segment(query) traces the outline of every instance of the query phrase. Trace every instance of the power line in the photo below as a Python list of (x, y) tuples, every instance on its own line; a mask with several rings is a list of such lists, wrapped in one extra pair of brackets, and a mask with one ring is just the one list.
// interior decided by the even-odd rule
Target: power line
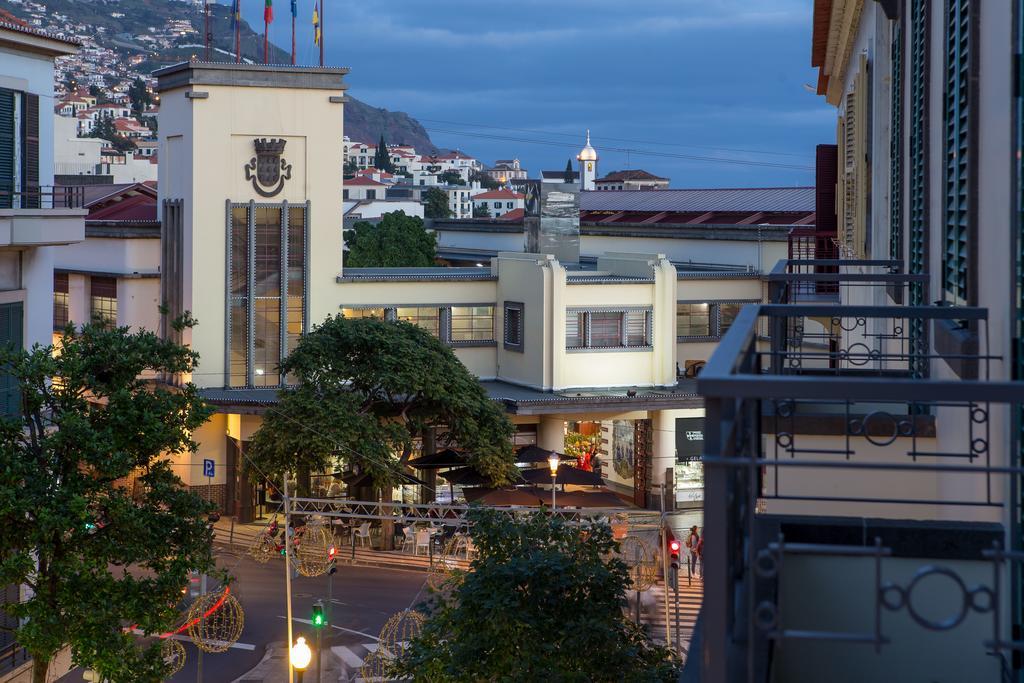
[[(603, 151), (631, 154), (661, 158), (729, 164), (750, 167), (762, 167), (804, 171), (813, 171), (814, 167), (810, 166), (761, 161), (737, 159), (732, 159), (721, 157), (705, 156), (621, 147), (603, 147)], [(575, 149), (576, 145), (572, 143), (566, 142), (500, 135), (487, 133), (436, 128), (426, 128), (428, 132), (448, 134), (507, 142), (514, 142)]]
[[(601, 136), (600, 140), (604, 140), (637, 144), (646, 144), (727, 152), (792, 157), (806, 160), (812, 158), (808, 155), (788, 152), (744, 149), (694, 145), (689, 145), (681, 143)], [(565, 137), (570, 137), (577, 141), (581, 137), (577, 134), (499, 126), (492, 125), (449, 121), (425, 118), (419, 117), (418, 121), (454, 126), (466, 126), (472, 128), (480, 128)]]

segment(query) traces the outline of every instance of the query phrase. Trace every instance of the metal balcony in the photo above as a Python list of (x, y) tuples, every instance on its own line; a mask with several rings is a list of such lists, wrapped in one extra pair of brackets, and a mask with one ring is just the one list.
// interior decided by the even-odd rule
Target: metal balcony
[[(1016, 627), (1022, 559), (1017, 534), (1006, 533), (1007, 520), (1018, 520), (1018, 493), (1024, 473), (1010, 427), (1019, 417), (1024, 391), (1020, 383), (992, 381), (990, 369), (1002, 360), (984, 353), (937, 353), (928, 331), (952, 322), (988, 332), (985, 309), (918, 306), (850, 306), (811, 304), (745, 306), (698, 378), (698, 391), (706, 400), (705, 463), (705, 592), (697, 639), (700, 651), (689, 658), (684, 679), (721, 682), (787, 680), (989, 680), (1006, 676), (1024, 645)], [(776, 272), (773, 301), (792, 301), (823, 282), (843, 287), (921, 287), (924, 279), (891, 271), (891, 264), (864, 261), (857, 265), (881, 270), (847, 281), (812, 264), (813, 270)], [(973, 368), (972, 380), (950, 379), (952, 366)], [(974, 674), (958, 679), (954, 668), (969, 663)], [(944, 678), (927, 674), (927, 668), (953, 667)], [(901, 669), (908, 660), (921, 668), (913, 674)]]
[(0, 247), (33, 247), (71, 244), (85, 240), (84, 217), (88, 214), (84, 207), (84, 187), (37, 186), (22, 190), (0, 189)]

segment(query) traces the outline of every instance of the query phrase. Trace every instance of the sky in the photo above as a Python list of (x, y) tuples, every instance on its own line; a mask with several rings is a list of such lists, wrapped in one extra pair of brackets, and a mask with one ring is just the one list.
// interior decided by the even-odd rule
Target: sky
[[(814, 145), (834, 141), (835, 111), (804, 86), (817, 81), (810, 64), (812, 0), (517, 0), (503, 3), (474, 0), (326, 0), (325, 43), (327, 64), (350, 67), (349, 94), (375, 106), (407, 112), (424, 124), (436, 146), (461, 149), (490, 165), (495, 159), (518, 158), (534, 177), (539, 170), (559, 170), (579, 151), (588, 128), (600, 156), (599, 173), (637, 167), (671, 179), (673, 187), (788, 186), (813, 184)], [(298, 0), (298, 62), (312, 64), (318, 58), (311, 37), (312, 0)], [(291, 45), (289, 0), (275, 0), (271, 39), (286, 49)], [(242, 0), (245, 17), (254, 28), (262, 26), (262, 0)]]

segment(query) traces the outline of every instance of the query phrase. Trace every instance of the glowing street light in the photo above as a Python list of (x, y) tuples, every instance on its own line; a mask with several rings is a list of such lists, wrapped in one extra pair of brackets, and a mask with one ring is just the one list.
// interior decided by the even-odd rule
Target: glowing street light
[(557, 453), (553, 453), (548, 457), (548, 462), (552, 479), (552, 510), (556, 509), (556, 482), (560, 460)]
[(312, 656), (312, 651), (305, 641), (305, 637), (297, 637), (296, 643), (290, 649), (290, 664), (298, 673), (298, 683), (302, 682), (303, 673), (310, 663)]

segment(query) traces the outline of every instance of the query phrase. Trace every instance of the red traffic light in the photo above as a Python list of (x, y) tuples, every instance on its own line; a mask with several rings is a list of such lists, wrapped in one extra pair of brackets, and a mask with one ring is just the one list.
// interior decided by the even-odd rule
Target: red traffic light
[(680, 549), (680, 544), (678, 540), (673, 539), (670, 543), (670, 548), (673, 553), (678, 553)]
[(336, 546), (332, 545), (331, 545), (328, 550), (328, 556), (329, 560), (334, 560), (336, 556), (337, 552)]

